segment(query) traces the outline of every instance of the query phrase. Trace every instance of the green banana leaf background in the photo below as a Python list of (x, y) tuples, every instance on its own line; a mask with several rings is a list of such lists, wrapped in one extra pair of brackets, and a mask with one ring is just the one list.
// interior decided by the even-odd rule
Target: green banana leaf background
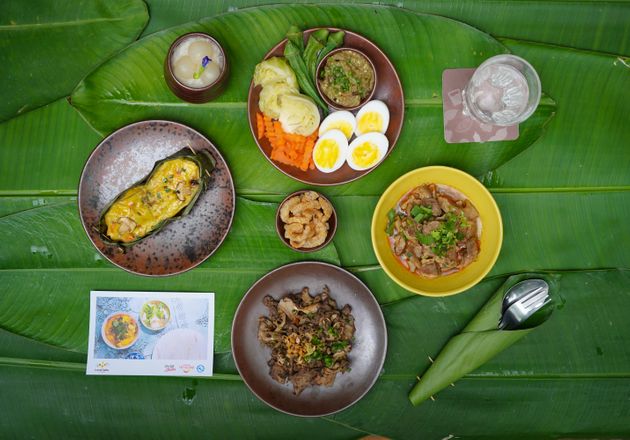
[[(313, 5), (277, 0), (87, 0), (68, 2), (8, 0), (0, 4), (0, 56), (3, 99), (0, 108), (0, 216), (0, 438), (200, 437), (223, 438), (360, 438), (371, 434), (403, 439), (500, 438), (630, 438), (630, 226), (630, 1), (403, 1)], [(339, 227), (333, 245), (308, 256), (289, 251), (277, 238), (273, 221), (277, 204), (287, 193), (303, 187), (266, 164), (249, 133), (245, 112), (247, 91), (254, 66), (294, 22), (302, 27), (333, 25), (358, 31), (377, 43), (391, 58), (401, 76), (407, 104), (403, 133), (394, 151), (378, 169), (359, 181), (323, 190), (337, 208)], [(149, 118), (163, 118), (184, 122), (208, 136), (221, 149), (234, 175), (238, 198), (234, 224), (226, 241), (215, 255), (196, 269), (175, 277), (152, 279), (130, 275), (105, 261), (86, 238), (77, 215), (76, 190), (81, 169), (90, 152), (103, 137), (126, 123)], [(230, 329), (234, 311), (248, 287), (270, 269), (298, 259), (315, 259), (344, 266), (365, 281), (381, 304), (388, 328), (389, 346), (384, 369), (374, 388), (356, 405), (336, 415), (313, 419), (291, 417), (272, 410), (250, 393), (237, 373), (230, 351)], [(373, 208), (384, 189), (404, 171), (430, 164), (452, 165), (476, 175), (491, 190), (503, 214), (505, 237), (500, 257), (488, 277), (466, 293), (446, 298), (425, 298), (401, 289), (381, 270), (371, 248), (369, 229)], [(85, 376), (90, 290), (216, 291), (215, 376), (211, 379)], [(440, 77), (447, 67), (474, 67), (489, 56), (510, 51), (529, 60), (540, 74), (545, 96), (515, 142), (448, 146), (442, 138)], [(407, 394), (450, 338), (459, 333), (510, 275), (536, 271), (558, 277), (558, 309), (545, 324), (420, 407), (410, 405)], [(228, 90), (214, 102), (196, 106), (177, 100), (164, 85), (161, 64), (172, 39), (191, 30), (207, 31), (224, 43), (232, 68)]]

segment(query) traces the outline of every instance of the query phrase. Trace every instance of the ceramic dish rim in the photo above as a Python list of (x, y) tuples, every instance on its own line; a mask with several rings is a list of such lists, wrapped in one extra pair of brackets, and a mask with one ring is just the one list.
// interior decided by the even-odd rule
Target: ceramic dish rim
[[(86, 160), (83, 167), (79, 180), (77, 192), (77, 209), (83, 229), (93, 246), (106, 260), (129, 273), (142, 276), (159, 278), (178, 275), (193, 269), (200, 265), (213, 255), (222, 245), (230, 231), (232, 226), (236, 209), (236, 194), (233, 177), (225, 159), (217, 147), (206, 137), (198, 131), (182, 123), (166, 120), (149, 119), (135, 122), (122, 126), (101, 140), (92, 151)], [(218, 242), (214, 250), (206, 256), (190, 266), (184, 269), (169, 273), (159, 274), (152, 274), (137, 272), (117, 263), (113, 261), (97, 246), (89, 232), (82, 214), (81, 206), (84, 201), (81, 194), (81, 190), (85, 177), (86, 169), (88, 164), (104, 144), (113, 137), (122, 131), (140, 125), (149, 123), (172, 124), (191, 131), (212, 146), (225, 165), (225, 170), (229, 178), (232, 195), (232, 209), (230, 214), (230, 218), (225, 231)]]
[(355, 275), (340, 266), (325, 262), (313, 260), (306, 260), (289, 263), (279, 266), (263, 275), (253, 283), (243, 296), (234, 314), (234, 318), (232, 324), (230, 341), (232, 347), (235, 347), (234, 330), (236, 323), (236, 319), (246, 299), (254, 288), (270, 275), (279, 271), (292, 267), (312, 264), (326, 266), (339, 271), (352, 278), (362, 285), (369, 294), (371, 299), (376, 305), (379, 312), (376, 320), (383, 330), (383, 346), (381, 355), (378, 364), (378, 368), (379, 374), (375, 374), (366, 389), (354, 400), (348, 404), (340, 408), (333, 411), (319, 414), (303, 414), (293, 413), (283, 409), (279, 408), (263, 399), (250, 385), (243, 375), (236, 356), (233, 356), (236, 368), (240, 376), (247, 387), (261, 402), (276, 410), (289, 415), (308, 418), (322, 417), (340, 412), (354, 405), (362, 399), (374, 386), (381, 375), (387, 354), (388, 344), (388, 338), (387, 325), (380, 305), (369, 287)]
[[(389, 278), (401, 287), (413, 293), (429, 297), (443, 297), (455, 295), (464, 292), (477, 284), (488, 274), (495, 264), (497, 260), (501, 250), (503, 239), (503, 223), (500, 211), (493, 196), (484, 185), (471, 175), (461, 170), (452, 167), (437, 165), (423, 167), (417, 168), (406, 173), (399, 177), (387, 187), (380, 197), (374, 210), (371, 223), (371, 235), (372, 247), (381, 268), (385, 271)], [(493, 249), (489, 263), (476, 277), (460, 286), (441, 293), (428, 292), (419, 288), (410, 285), (399, 279), (386, 265), (375, 243), (377, 239), (376, 232), (377, 212), (381, 211), (382, 207), (389, 192), (400, 182), (406, 179), (411, 175), (430, 170), (444, 171), (462, 176), (467, 180), (473, 181), (488, 197), (493, 214), (498, 218), (498, 245)], [(470, 200), (474, 203), (464, 191), (459, 191)], [(433, 182), (437, 184), (444, 184), (440, 182)]]

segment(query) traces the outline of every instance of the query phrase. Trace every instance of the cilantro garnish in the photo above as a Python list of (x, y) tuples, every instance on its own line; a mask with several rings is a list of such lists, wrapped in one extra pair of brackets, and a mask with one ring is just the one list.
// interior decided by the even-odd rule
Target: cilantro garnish
[(411, 215), (417, 223), (421, 223), (426, 220), (432, 216), (432, 208), (421, 205), (416, 205), (411, 209), (410, 213)]

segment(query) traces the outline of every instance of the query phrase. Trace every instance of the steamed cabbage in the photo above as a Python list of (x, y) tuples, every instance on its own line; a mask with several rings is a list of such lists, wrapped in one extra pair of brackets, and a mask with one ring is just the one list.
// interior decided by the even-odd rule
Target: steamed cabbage
[(283, 131), (287, 133), (309, 136), (318, 128), (320, 121), (320, 113), (315, 103), (310, 97), (300, 94), (295, 74), (284, 58), (273, 57), (258, 64), (255, 69), (253, 81), (255, 85), (261, 85), (262, 89), (259, 96), (259, 109), (266, 116), (280, 121)]
[(273, 57), (256, 65), (253, 80), (255, 85), (262, 85), (263, 87), (269, 84), (279, 82), (284, 82), (289, 86), (298, 91), (298, 83), (294, 72), (283, 57)]
[(274, 119), (278, 119), (280, 114), (280, 97), (283, 95), (293, 95), (299, 93), (297, 89), (292, 87), (285, 82), (273, 82), (265, 85), (260, 92), (259, 101), (259, 107), (262, 113), (267, 116)]
[(304, 136), (309, 136), (319, 127), (320, 121), (320, 114), (317, 106), (311, 98), (307, 96), (299, 94), (288, 94), (279, 96), (280, 103), (278, 120), (280, 121), (282, 128), (286, 133), (297, 134)]

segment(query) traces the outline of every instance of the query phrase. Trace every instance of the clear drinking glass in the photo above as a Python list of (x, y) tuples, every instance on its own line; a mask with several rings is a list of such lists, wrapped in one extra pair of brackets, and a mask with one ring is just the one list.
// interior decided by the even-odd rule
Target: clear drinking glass
[(462, 93), (464, 115), (473, 117), (481, 122), (494, 125), (507, 126), (514, 125), (524, 121), (535, 111), (540, 100), (541, 92), (540, 80), (536, 71), (525, 59), (512, 55), (498, 55), (485, 60), (477, 69)]

